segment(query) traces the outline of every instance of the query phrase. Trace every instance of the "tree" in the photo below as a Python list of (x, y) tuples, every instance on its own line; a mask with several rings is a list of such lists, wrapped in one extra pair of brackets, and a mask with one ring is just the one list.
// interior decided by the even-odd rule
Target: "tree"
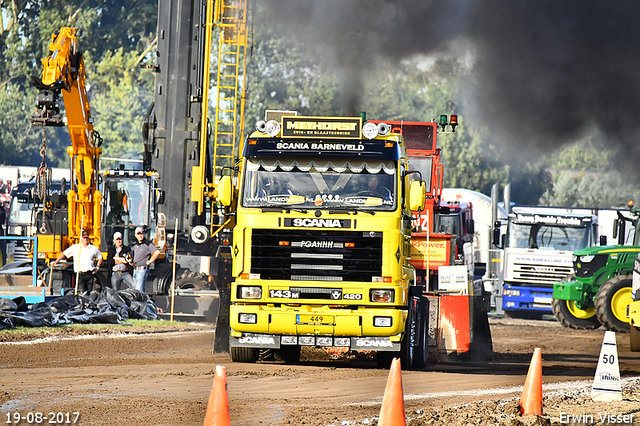
[[(89, 85), (89, 96), (97, 129), (101, 120), (96, 110), (108, 111), (139, 123), (140, 128), (150, 97), (147, 91), (152, 93), (153, 81), (133, 65), (132, 57), (137, 57), (149, 44), (156, 27), (157, 5), (156, 0), (139, 0), (131, 2), (122, 0), (62, 0), (46, 1), (15, 0), (15, 2), (1, 2), (0, 6), (3, 17), (10, 17), (5, 26), (4, 20), (0, 26), (0, 99), (0, 150), (4, 153), (0, 161), (5, 164), (26, 165), (39, 165), (41, 160), (39, 153), (43, 138), (42, 129), (34, 128), (29, 121), (37, 91), (31, 86), (30, 77), (41, 73), (41, 59), (49, 54), (48, 43), (52, 34), (57, 33), (62, 26), (73, 26), (79, 28), (79, 47), (84, 53)], [(50, 166), (66, 167), (68, 163), (66, 147), (71, 143), (65, 128), (47, 128), (45, 133), (47, 145), (47, 161)], [(141, 111), (127, 109), (135, 106), (122, 101), (132, 95), (116, 91), (117, 81), (127, 72), (131, 73), (130, 87), (136, 86), (140, 97)], [(118, 62), (110, 61), (110, 67), (97, 68), (105, 57), (108, 62), (118, 50), (129, 59)], [(138, 135), (137, 139), (141, 142), (140, 131), (123, 130), (129, 125), (119, 121), (124, 127), (117, 140), (128, 140), (121, 135)], [(108, 93), (120, 102), (109, 98), (105, 103), (111, 102), (110, 108), (99, 106), (103, 101), (98, 94)], [(98, 58), (97, 63), (90, 58)], [(128, 86), (124, 83), (122, 90)]]

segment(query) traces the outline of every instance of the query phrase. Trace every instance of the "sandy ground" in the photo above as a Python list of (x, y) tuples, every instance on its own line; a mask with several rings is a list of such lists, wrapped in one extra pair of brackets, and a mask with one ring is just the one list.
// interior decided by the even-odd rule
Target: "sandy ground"
[[(232, 425), (376, 425), (389, 371), (377, 369), (374, 358), (341, 356), (336, 361), (327, 352), (317, 349), (304, 350), (302, 361), (296, 365), (268, 362), (253, 364), (232, 363), (228, 354), (212, 354), (214, 331), (210, 325), (188, 324), (155, 334), (125, 326), (97, 326), (79, 336), (75, 333), (43, 333), (35, 340), (19, 342), (0, 331), (0, 424), (36, 424), (36, 413), (44, 413), (42, 424), (68, 424), (66, 414), (79, 425), (202, 425), (216, 365), (226, 367)], [(495, 361), (481, 364), (436, 364), (422, 371), (402, 371), (402, 378), (407, 424), (412, 425), (481, 425), (640, 424), (640, 354), (629, 352), (629, 335), (617, 334), (617, 347), (623, 386), (623, 402), (593, 403), (589, 396), (604, 334), (604, 330), (584, 331), (570, 330), (553, 321), (533, 321), (491, 318), (490, 323), (493, 338)], [(543, 349), (544, 417), (519, 417), (517, 404), (535, 346)], [(15, 422), (15, 413), (32, 418), (33, 422)]]

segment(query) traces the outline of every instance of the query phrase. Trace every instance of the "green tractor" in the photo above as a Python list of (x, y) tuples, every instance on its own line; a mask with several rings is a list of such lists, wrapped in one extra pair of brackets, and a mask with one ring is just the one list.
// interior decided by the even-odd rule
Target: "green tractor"
[[(619, 332), (629, 332), (630, 327), (627, 315), (627, 307), (632, 301), (631, 287), (634, 259), (640, 252), (640, 233), (638, 229), (640, 210), (631, 210), (633, 218), (625, 217), (618, 211), (618, 218), (614, 222), (614, 238), (618, 238), (618, 245), (612, 246), (605, 245), (589, 247), (575, 251), (573, 257), (574, 275), (565, 281), (554, 284), (552, 307), (555, 317), (566, 327), (577, 329), (595, 329), (603, 325), (608, 330)], [(635, 231), (632, 246), (624, 246), (626, 221), (631, 223)]]

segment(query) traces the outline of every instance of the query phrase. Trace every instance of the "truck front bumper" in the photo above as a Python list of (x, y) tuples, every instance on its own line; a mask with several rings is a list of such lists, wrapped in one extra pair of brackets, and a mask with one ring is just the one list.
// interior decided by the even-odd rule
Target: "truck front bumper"
[(231, 305), (230, 310), (230, 323), (231, 331), (230, 346), (235, 347), (249, 347), (278, 348), (282, 345), (339, 346), (363, 350), (372, 349), (395, 351), (399, 351), (408, 311), (397, 308), (372, 308), (364, 307), (356, 309), (334, 308), (327, 306), (285, 306)]

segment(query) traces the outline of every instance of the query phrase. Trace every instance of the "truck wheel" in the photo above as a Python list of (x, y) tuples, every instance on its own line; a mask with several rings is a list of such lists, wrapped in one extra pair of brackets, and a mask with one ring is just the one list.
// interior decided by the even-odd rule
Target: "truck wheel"
[(420, 297), (417, 304), (416, 319), (416, 325), (418, 332), (416, 337), (418, 340), (418, 345), (415, 350), (412, 368), (416, 369), (422, 369), (427, 366), (428, 346), (428, 324), (429, 320), (428, 315), (428, 303), (426, 298)]
[(596, 315), (594, 306), (586, 309), (585, 311), (575, 306), (575, 301), (570, 301), (557, 299), (553, 299), (552, 304), (552, 310), (557, 320), (564, 326), (568, 328), (579, 329), (595, 329), (600, 328), (601, 324)]
[(634, 326), (630, 326), (630, 350), (633, 352), (640, 352), (640, 329)]
[(599, 320), (604, 326), (608, 330), (619, 332), (629, 332), (630, 327), (626, 313), (628, 306), (632, 301), (631, 292), (631, 286), (632, 282), (631, 275), (619, 275), (611, 278), (602, 285), (596, 294), (595, 305), (596, 314)]
[(259, 353), (259, 348), (237, 347), (231, 347), (230, 352), (231, 358), (233, 362), (252, 363), (256, 363), (258, 359)]
[(405, 332), (401, 346), (400, 356), (402, 368), (407, 370), (423, 368), (426, 366), (427, 348), (427, 328), (425, 314), (425, 306), (426, 300), (421, 297), (411, 297), (408, 309), (408, 314), (405, 328)]

